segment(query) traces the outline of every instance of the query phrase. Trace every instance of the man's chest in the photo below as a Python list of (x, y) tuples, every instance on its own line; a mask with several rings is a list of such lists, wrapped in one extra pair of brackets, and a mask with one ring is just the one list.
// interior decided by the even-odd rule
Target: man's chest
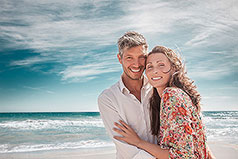
[(118, 113), (123, 120), (128, 124), (138, 133), (143, 133), (147, 128), (148, 130), (149, 116), (148, 118), (149, 113), (148, 106), (148, 100), (142, 100), (142, 102), (141, 103), (138, 99), (128, 96), (124, 96), (120, 98), (120, 102), (119, 99), (115, 104), (117, 105), (117, 109)]

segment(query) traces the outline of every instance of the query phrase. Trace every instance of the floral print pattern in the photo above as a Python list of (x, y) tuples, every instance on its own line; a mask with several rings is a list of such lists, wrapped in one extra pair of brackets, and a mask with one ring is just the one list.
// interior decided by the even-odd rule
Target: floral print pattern
[(164, 91), (161, 99), (160, 124), (160, 132), (158, 142), (163, 149), (169, 149), (169, 158), (174, 159), (191, 158), (204, 159), (208, 158), (208, 149), (206, 144), (206, 140), (205, 129), (202, 123), (201, 115), (198, 112), (197, 108), (193, 104), (189, 96), (182, 90), (178, 88), (172, 87), (167, 87)]

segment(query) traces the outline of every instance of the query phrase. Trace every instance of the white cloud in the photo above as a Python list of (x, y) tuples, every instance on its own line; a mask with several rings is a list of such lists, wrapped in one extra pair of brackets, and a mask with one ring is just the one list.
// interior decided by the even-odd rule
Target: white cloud
[[(232, 72), (232, 71), (229, 66), (223, 66), (225, 67), (219, 66), (209, 67), (210, 66), (208, 63), (204, 62), (204, 65), (198, 66), (199, 65), (194, 65), (193, 68), (188, 70), (188, 75), (192, 77), (194, 79), (204, 79), (215, 80), (220, 78), (231, 74)], [(208, 64), (209, 66), (207, 66)]]
[(200, 47), (217, 45), (218, 44), (225, 45), (230, 44), (227, 42), (232, 42), (232, 44), (234, 44), (238, 42), (237, 38), (236, 38), (238, 34), (237, 30), (238, 26), (238, 22), (236, 16), (237, 11), (238, 7), (238, 3), (232, 0), (228, 1), (220, 1), (217, 3), (211, 0), (209, 1), (196, 1), (194, 5), (190, 8), (189, 7), (192, 16), (190, 18), (187, 23), (193, 25), (197, 25), (194, 28), (192, 33), (190, 33), (194, 36), (188, 41), (186, 43), (187, 46)]
[[(41, 64), (45, 62), (55, 62), (60, 64), (67, 65), (66, 70), (57, 70), (64, 80), (72, 80), (77, 81), (82, 78), (89, 79), (95, 78), (100, 74), (105, 73), (103, 69), (98, 66), (92, 66), (88, 63), (97, 63), (97, 56), (101, 54), (91, 50), (107, 49), (108, 46), (116, 46), (116, 41), (125, 31), (134, 30), (145, 34), (152, 43), (162, 43), (167, 40), (172, 42), (177, 38), (185, 46), (180, 46), (183, 50), (202, 49), (213, 45), (214, 51), (209, 51), (212, 53), (224, 55), (233, 48), (237, 50), (238, 22), (236, 17), (238, 8), (235, 1), (224, 1), (215, 2), (211, 0), (209, 1), (178, 1), (168, 2), (155, 0), (150, 2), (144, 1), (117, 1), (117, 3), (102, 0), (98, 1), (80, 1), (72, 0), (68, 1), (64, 0), (58, 1), (39, 1), (33, 2), (28, 0), (16, 1), (5, 0), (1, 1), (0, 22), (5, 25), (0, 25), (0, 38), (10, 41), (8, 45), (2, 48), (8, 47), (16, 49), (32, 49), (41, 54), (36, 57), (31, 57), (21, 60), (12, 61), (10, 66), (25, 66), (37, 64)], [(192, 75), (207, 78), (218, 78), (229, 73), (230, 69), (227, 64), (224, 68), (216, 67), (208, 67), (204, 63), (196, 68)], [(85, 70), (82, 66), (78, 66), (77, 62), (81, 62), (86, 57), (90, 57), (92, 61), (81, 64), (90, 68)], [(161, 37), (165, 38), (171, 34), (178, 34), (182, 37), (172, 37), (166, 39), (161, 39)], [(108, 72), (113, 72), (117, 70), (117, 66), (112, 65)], [(224, 47), (224, 50), (215, 50), (215, 46)], [(207, 54), (198, 52), (198, 56), (206, 57)], [(237, 51), (231, 55), (231, 58), (237, 57)], [(219, 61), (214, 60), (212, 64), (217, 65)], [(238, 65), (234, 59), (232, 66)], [(187, 31), (180, 34), (181, 29)], [(98, 62), (108, 62), (108, 60), (102, 60)], [(190, 54), (188, 56), (194, 56)]]
[(235, 78), (235, 74), (237, 71), (237, 66), (238, 58), (236, 58), (237, 55), (232, 51), (220, 50), (222, 51), (210, 51), (212, 52), (206, 51), (197, 51), (198, 53), (197, 55), (191, 56), (186, 65), (188, 69), (188, 73), (191, 77), (195, 78), (199, 78), (213, 80), (224, 78)]
[[(96, 13), (103, 7), (109, 3), (109, 1), (99, 1), (90, 3), (86, 1), (73, 1), (73, 5), (67, 1), (52, 2), (52, 1), (42, 3), (42, 2), (21, 1), (22, 5), (14, 1), (8, 2), (3, 2), (3, 8), (8, 11), (15, 11), (16, 15), (9, 15), (4, 18), (1, 18), (1, 21), (7, 23), (12, 23), (14, 20), (25, 25), (21, 25), (1, 26), (0, 31), (1, 29), (2, 36), (7, 38), (17, 46), (17, 47), (34, 49), (41, 52), (44, 51), (48, 51), (57, 50), (61, 52), (60, 48), (75, 48), (80, 49), (85, 48), (86, 45), (94, 45), (93, 49), (98, 48), (101, 46), (113, 44), (117, 38), (114, 36), (116, 32), (120, 31), (120, 27), (117, 27), (119, 22), (115, 19), (107, 19), (107, 16), (103, 17), (97, 17)], [(87, 8), (83, 7), (88, 3), (92, 8), (90, 14), (86, 15)], [(15, 10), (13, 8), (15, 5)]]
[(96, 63), (92, 64), (82, 65), (70, 66), (60, 73), (61, 76), (62, 74), (62, 80), (66, 80), (72, 82), (84, 82), (93, 79), (97, 78), (98, 76), (99, 75), (107, 73), (117, 72), (120, 71), (121, 68), (117, 65), (112, 63), (100, 62), (102, 63)]
[(213, 110), (219, 111), (219, 110), (223, 111), (236, 110), (237, 112), (237, 100), (236, 96), (219, 95), (215, 96), (216, 95), (209, 95), (207, 96), (202, 96), (202, 100), (201, 102), (202, 106), (202, 110), (206, 110), (215, 111)]
[(37, 91), (44, 92), (50, 94), (54, 94), (55, 92), (48, 90), (45, 89), (40, 87), (33, 87), (27, 86), (23, 86), (23, 88), (32, 90)]
[(25, 59), (23, 60), (13, 61), (9, 64), (12, 66), (25, 66), (37, 64), (42, 63), (49, 61), (50, 61), (50, 58), (46, 57), (32, 57), (30, 58)]
[[(186, 46), (210, 45), (217, 41), (217, 36), (222, 40), (233, 37), (225, 34), (233, 32), (237, 33), (236, 29), (238, 25), (235, 14), (236, 12), (235, 2), (231, 1), (221, 1), (214, 6), (214, 1), (188, 1), (177, 2), (149, 1), (151, 2), (139, 1), (127, 2), (121, 1), (117, 2), (118, 14), (113, 15), (113, 9), (112, 12), (102, 9), (110, 9), (114, 4), (109, 1), (69, 1), (71, 2), (61, 0), (56, 2), (52, 1), (37, 2), (25, 1), (20, 2), (25, 5), (20, 5), (13, 1), (3, 3), (3, 7), (5, 11), (16, 11), (17, 15), (1, 18), (1, 21), (6, 22), (18, 21), (26, 25), (16, 26), (2, 26), (1, 31), (3, 36), (10, 37), (12, 41), (20, 46), (35, 49), (39, 51), (51, 50), (74, 47), (74, 48), (83, 49), (85, 45), (92, 44), (97, 48), (102, 46), (115, 44), (118, 37), (124, 32), (128, 30), (136, 30), (143, 33), (158, 34), (176, 31), (176, 26), (185, 26), (191, 28), (191, 32), (192, 38), (186, 42)], [(230, 16), (225, 16), (224, 13), (229, 13)], [(103, 10), (106, 14), (100, 15)], [(90, 8), (84, 8), (88, 6)]]
[(238, 87), (238, 81), (233, 81), (233, 85)]
[[(112, 81), (116, 81), (115, 76), (110, 76), (112, 73), (121, 71), (121, 67), (116, 62), (116, 41), (125, 31), (134, 30), (144, 34), (151, 47), (159, 44), (173, 46), (177, 44), (188, 61), (188, 71), (192, 78), (208, 80), (214, 80), (214, 82), (221, 82), (223, 86), (211, 91), (201, 86), (201, 90), (208, 94), (217, 93), (218, 96), (204, 96), (204, 102), (213, 110), (214, 104), (216, 108), (226, 109), (230, 105), (237, 109), (236, 97), (221, 96), (223, 91), (229, 92), (228, 95), (235, 94), (237, 88), (230, 87), (230, 85), (237, 86), (236, 76), (231, 73), (237, 74), (238, 58), (238, 21), (237, 17), (238, 13), (238, 1), (232, 0), (223, 0), (219, 1), (209, 0), (188, 0), (172, 1), (156, 0), (146, 1), (142, 0), (126, 1), (119, 1), (99, 0), (95, 1), (81, 0), (42, 0), (38, 1), (26, 0), (0, 0), (0, 21), (0, 51), (7, 49), (19, 50), (30, 49), (37, 53), (26, 57), (18, 55), (12, 60), (11, 58), (8, 66), (13, 68), (26, 67), (31, 70), (36, 71), (42, 70), (59, 75), (63, 82), (86, 82), (90, 80), (98, 78), (102, 75)], [(25, 86), (25, 89), (29, 89), (47, 94), (51, 94), (55, 92), (42, 87), (33, 87)], [(222, 83), (220, 79), (224, 79), (225, 76), (231, 78), (231, 83)]]
[(228, 99), (232, 99), (232, 97), (230, 96), (204, 96), (201, 98), (206, 99), (221, 99), (219, 100)]

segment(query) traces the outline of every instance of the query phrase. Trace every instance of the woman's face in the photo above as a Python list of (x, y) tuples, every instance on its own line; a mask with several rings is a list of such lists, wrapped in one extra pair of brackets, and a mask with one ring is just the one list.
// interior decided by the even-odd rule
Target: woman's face
[(172, 74), (172, 71), (171, 64), (168, 58), (162, 53), (152, 53), (147, 57), (146, 66), (146, 72), (145, 70), (146, 76), (147, 76), (150, 83), (153, 87), (157, 88), (161, 87), (162, 88), (168, 87), (167, 86)]

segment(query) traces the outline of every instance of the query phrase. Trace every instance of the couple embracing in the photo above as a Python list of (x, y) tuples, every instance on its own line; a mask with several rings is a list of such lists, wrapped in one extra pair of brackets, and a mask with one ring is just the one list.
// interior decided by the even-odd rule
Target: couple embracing
[[(147, 53), (148, 47), (144, 36), (136, 32), (126, 32), (118, 41), (118, 46), (119, 52), (117, 55), (119, 61), (123, 68), (123, 72), (119, 81), (108, 89), (104, 90), (100, 95), (98, 99), (98, 104), (101, 116), (103, 120), (106, 130), (116, 146), (117, 153), (116, 155), (118, 159), (145, 159), (192, 158), (202, 159), (213, 158), (207, 144), (205, 130), (200, 113), (200, 95), (196, 89), (196, 87), (186, 74), (182, 61), (174, 51), (164, 46), (157, 46), (153, 48), (151, 52)], [(146, 76), (142, 75), (145, 71)]]

